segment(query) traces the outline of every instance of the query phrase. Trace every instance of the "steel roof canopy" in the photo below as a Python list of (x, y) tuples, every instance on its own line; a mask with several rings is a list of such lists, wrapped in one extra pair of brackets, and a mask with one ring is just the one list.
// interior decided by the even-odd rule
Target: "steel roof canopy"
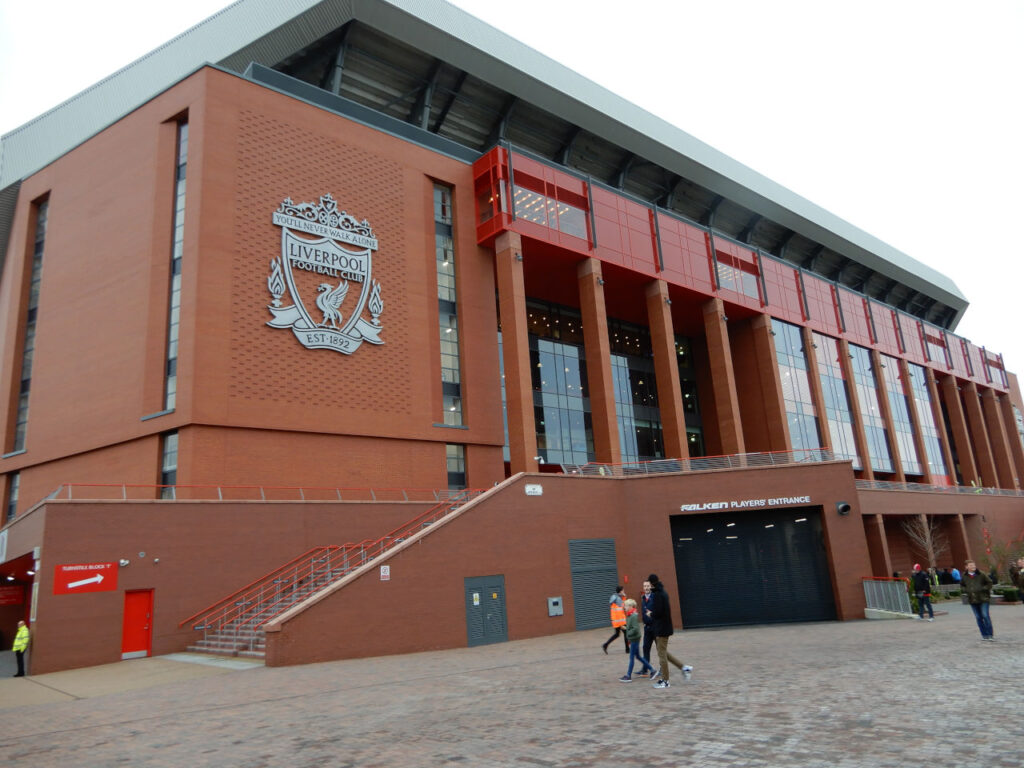
[[(239, 0), (93, 86), (0, 139), (0, 195), (14, 190), (19, 182), (208, 62), (242, 73), (252, 61), (271, 67), (351, 21), (360, 22), (449, 64), (540, 109), (545, 110), (646, 161), (697, 184), (816, 243), (950, 307), (955, 313), (948, 326), (953, 329), (969, 303), (951, 279), (727, 156), (694, 137), (585, 78), (443, 0)], [(0, 206), (0, 264), (6, 247), (13, 206)]]

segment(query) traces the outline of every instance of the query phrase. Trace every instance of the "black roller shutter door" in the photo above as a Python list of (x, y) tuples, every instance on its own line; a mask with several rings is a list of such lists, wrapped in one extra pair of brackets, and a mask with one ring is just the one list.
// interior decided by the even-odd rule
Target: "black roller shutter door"
[(683, 625), (688, 628), (731, 625), (832, 620), (836, 615), (819, 507), (750, 512), (722, 513), (673, 516), (671, 523)]

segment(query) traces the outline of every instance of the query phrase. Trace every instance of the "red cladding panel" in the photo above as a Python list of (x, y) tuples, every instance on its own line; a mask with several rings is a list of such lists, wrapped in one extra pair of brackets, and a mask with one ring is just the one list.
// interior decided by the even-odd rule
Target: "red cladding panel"
[(762, 309), (760, 280), (756, 253), (734, 242), (715, 237), (714, 241), (715, 251), (719, 267), (719, 295), (727, 301), (756, 310)]
[(841, 329), (838, 318), (831, 284), (824, 280), (805, 272), (803, 278), (809, 312), (809, 325), (813, 330), (833, 336), (841, 336)]
[(838, 291), (841, 303), (845, 328), (844, 336), (850, 341), (865, 346), (872, 346), (873, 340), (869, 326), (863, 297), (839, 286)]
[(894, 356), (899, 356), (902, 351), (897, 334), (896, 323), (896, 314), (891, 308), (869, 300), (868, 304), (873, 320), (877, 346), (881, 351)]
[(896, 317), (899, 324), (905, 349), (904, 356), (909, 361), (922, 365), (926, 364), (927, 359), (922, 341), (920, 328), (917, 320), (908, 315), (897, 312)]
[(657, 274), (653, 225), (651, 209), (603, 189), (594, 186), (591, 191), (593, 202), (597, 245), (594, 251), (602, 261), (620, 265), (626, 268), (653, 276)]
[(805, 321), (800, 290), (800, 282), (798, 270), (774, 259), (764, 257), (761, 262), (766, 292), (766, 300), (767, 308), (771, 315), (780, 319), (793, 323), (799, 324)]
[(713, 295), (714, 289), (711, 279), (710, 257), (707, 245), (707, 237), (704, 231), (671, 217), (659, 214), (658, 223), (664, 266), (663, 276), (669, 283), (689, 288), (709, 296)]

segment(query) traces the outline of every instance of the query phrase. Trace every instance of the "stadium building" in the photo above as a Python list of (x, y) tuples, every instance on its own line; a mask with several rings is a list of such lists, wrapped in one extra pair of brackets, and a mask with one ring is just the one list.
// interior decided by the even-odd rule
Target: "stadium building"
[[(196, 647), (262, 655), (273, 665), (471, 645), (606, 626), (608, 596), (618, 581), (633, 595), (648, 572), (661, 573), (683, 628), (864, 617), (863, 578), (908, 570), (917, 559), (948, 567), (1020, 538), (1024, 518), (1020, 391), (1000, 355), (954, 334), (968, 303), (951, 280), (441, 0), (242, 0), (3, 138), (0, 172), (0, 500), (0, 639), (8, 644), (18, 618), (32, 621), (31, 672), (38, 673)], [(369, 605), (384, 628), (369, 646), (352, 627)]]

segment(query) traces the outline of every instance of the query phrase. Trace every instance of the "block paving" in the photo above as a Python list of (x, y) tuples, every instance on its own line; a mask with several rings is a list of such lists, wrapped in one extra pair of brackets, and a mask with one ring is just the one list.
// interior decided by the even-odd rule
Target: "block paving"
[[(214, 662), (179, 654), (13, 680), (12, 652), (0, 653), (0, 766), (167, 766), (405, 767), (414, 766), (709, 766), (870, 768), (1020, 766), (1023, 732), (1024, 610), (1020, 605), (992, 606), (996, 643), (982, 643), (969, 607), (947, 602), (933, 623), (910, 620), (836, 622), (685, 631), (672, 637), (669, 648), (696, 671), (689, 681), (673, 669), (670, 689), (656, 690), (643, 678), (621, 684), (627, 657), (620, 650), (604, 655), (599, 648), (610, 632), (601, 629), (479, 647), (278, 668), (237, 661)], [(372, 645), (372, 631), (401, 631), (399, 620), (354, 622)]]

